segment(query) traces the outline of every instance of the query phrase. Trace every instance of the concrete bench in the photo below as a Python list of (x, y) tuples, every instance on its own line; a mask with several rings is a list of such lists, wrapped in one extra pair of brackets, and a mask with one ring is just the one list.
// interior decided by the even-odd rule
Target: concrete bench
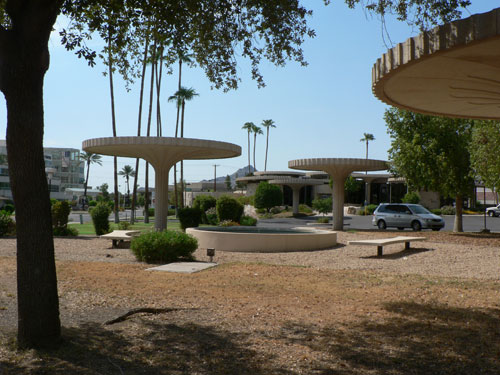
[(112, 241), (112, 248), (118, 248), (120, 243), (121, 244), (127, 241), (131, 241), (132, 237), (137, 236), (140, 234), (140, 230), (114, 230), (113, 232), (103, 235), (100, 236), (100, 238), (111, 239)]
[(427, 239), (424, 237), (413, 237), (397, 236), (399, 237), (387, 238), (383, 239), (363, 240), (348, 241), (349, 246), (350, 245), (377, 246), (377, 256), (383, 256), (383, 246), (399, 243), (405, 243), (405, 250), (410, 248), (410, 242), (417, 241), (423, 241)]

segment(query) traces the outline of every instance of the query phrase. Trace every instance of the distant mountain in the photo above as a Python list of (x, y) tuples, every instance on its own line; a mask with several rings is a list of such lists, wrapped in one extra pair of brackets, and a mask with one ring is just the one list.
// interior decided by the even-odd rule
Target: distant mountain
[[(236, 183), (235, 181), (237, 178), (246, 176), (248, 173), (252, 173), (256, 171), (258, 171), (252, 167), (254, 166), (246, 166), (244, 167), (237, 170), (237, 171), (230, 175), (231, 183), (232, 186), (234, 187)], [(219, 183), (224, 183), (226, 179), (226, 175), (218, 177), (217, 176), (216, 181)], [(208, 180), (203, 180), (203, 182), (213, 182), (214, 180), (215, 179), (212, 179)]]

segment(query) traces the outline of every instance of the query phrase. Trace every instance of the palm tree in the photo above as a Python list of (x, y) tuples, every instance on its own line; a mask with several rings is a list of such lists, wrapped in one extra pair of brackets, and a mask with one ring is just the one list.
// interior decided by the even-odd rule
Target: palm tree
[(256, 125), (252, 122), (247, 122), (243, 125), (242, 129), (243, 129), (247, 130), (248, 136), (248, 173), (250, 173), (250, 134), (255, 126)]
[(255, 125), (252, 127), (252, 131), (254, 134), (254, 145), (253, 156), (254, 170), (256, 170), (255, 154), (256, 150), (256, 138), (258, 134), (263, 134), (263, 132), (260, 127), (259, 127)]
[(364, 133), (364, 138), (360, 139), (361, 142), (366, 142), (366, 159), (368, 159), (368, 147), (369, 141), (374, 141), (375, 139), (373, 135), (373, 134), (368, 133)]
[[(187, 87), (182, 87), (172, 95), (168, 100), (177, 100), (177, 105), (181, 105), (181, 116), (180, 137), (183, 138), (184, 136), (184, 123), (185, 105), (186, 101), (191, 101), (194, 97), (200, 95), (192, 88), (185, 88)], [(184, 190), (183, 167), (183, 161), (181, 161), (181, 174), (180, 178), (181, 184), (181, 202), (180, 206), (184, 208), (183, 195)]]
[(125, 178), (127, 186), (127, 194), (128, 198), (130, 197), (130, 193), (129, 184), (130, 177), (135, 177), (135, 172), (131, 165), (125, 165), (122, 169), (122, 170), (118, 172), (118, 175), (122, 176)]
[(82, 153), (80, 153), (80, 159), (84, 161), (85, 162), (87, 167), (87, 171), (86, 178), (84, 186), (84, 197), (86, 197), (87, 189), (88, 185), (89, 175), (90, 165), (93, 164), (97, 164), (102, 166), (102, 156), (91, 152), (86, 151)]
[(263, 170), (267, 171), (267, 163), (268, 149), (269, 131), (270, 128), (276, 128), (272, 119), (267, 119), (269, 120), (263, 120), (262, 124), (261, 125), (266, 128), (267, 132), (266, 141), (265, 163), (265, 169)]

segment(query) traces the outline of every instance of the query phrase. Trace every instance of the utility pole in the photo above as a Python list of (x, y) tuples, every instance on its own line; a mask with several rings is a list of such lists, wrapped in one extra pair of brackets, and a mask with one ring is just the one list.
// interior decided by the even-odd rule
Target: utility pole
[(216, 192), (216, 170), (217, 166), (221, 166), (219, 165), (215, 164), (213, 165), (214, 167), (214, 192)]

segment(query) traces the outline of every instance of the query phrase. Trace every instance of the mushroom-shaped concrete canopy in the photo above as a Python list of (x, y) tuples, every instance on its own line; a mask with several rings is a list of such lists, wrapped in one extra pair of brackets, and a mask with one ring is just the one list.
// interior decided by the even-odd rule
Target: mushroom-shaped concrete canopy
[(235, 157), (241, 155), (241, 147), (234, 144), (216, 141), (185, 138), (155, 137), (143, 137), (132, 136), (128, 137), (110, 137), (85, 140), (82, 145), (83, 150), (99, 154), (127, 157), (142, 158), (149, 162), (155, 170), (156, 207), (155, 218), (155, 229), (160, 230), (165, 229), (167, 224), (168, 204), (168, 174), (171, 167), (179, 161), (194, 159), (214, 159)]
[(291, 177), (287, 178), (284, 177), (275, 179), (269, 181), (270, 184), (281, 185), (285, 185), (289, 186), (292, 190), (293, 194), (292, 196), (293, 200), (292, 202), (293, 206), (293, 214), (298, 214), (299, 212), (300, 189), (305, 186), (323, 185), (328, 181), (318, 179), (304, 178), (293, 178)]
[(481, 14), (477, 14), (465, 19), (455, 21), (409, 39), (391, 49), (376, 62), (372, 70), (373, 92), (380, 100), (397, 107), (431, 115), (442, 115), (450, 117), (486, 119), (500, 119), (500, 8)]
[(350, 158), (313, 158), (311, 159), (301, 159), (288, 161), (288, 167), (293, 169), (314, 170), (320, 170), (326, 172), (332, 177), (333, 183), (333, 205), (332, 209), (333, 217), (333, 230), (343, 230), (344, 183), (347, 178), (352, 171), (369, 171), (384, 170), (388, 168), (387, 162), (379, 160)]

